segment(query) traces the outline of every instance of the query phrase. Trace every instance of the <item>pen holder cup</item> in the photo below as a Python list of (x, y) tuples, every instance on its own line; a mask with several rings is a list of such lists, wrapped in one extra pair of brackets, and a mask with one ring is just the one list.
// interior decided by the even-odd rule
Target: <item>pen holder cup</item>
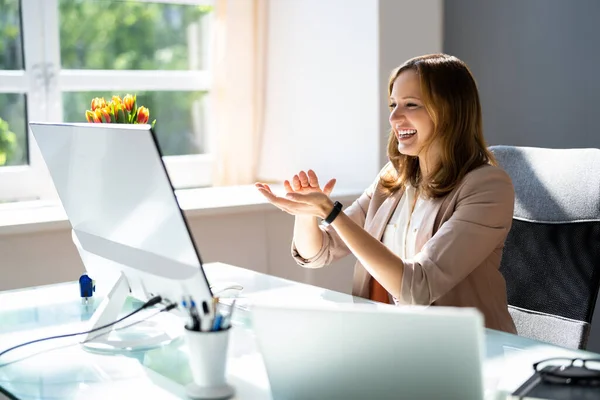
[(185, 332), (185, 338), (189, 351), (189, 362), (193, 378), (193, 382), (187, 385), (186, 390), (189, 397), (195, 399), (223, 399), (228, 398), (234, 395), (234, 388), (226, 382), (226, 370), (228, 345), (231, 328), (217, 331), (202, 332), (191, 330), (186, 327)]

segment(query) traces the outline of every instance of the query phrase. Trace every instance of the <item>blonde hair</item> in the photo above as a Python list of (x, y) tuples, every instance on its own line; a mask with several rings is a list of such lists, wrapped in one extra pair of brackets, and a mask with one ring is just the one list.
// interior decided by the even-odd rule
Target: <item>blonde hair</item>
[(434, 130), (431, 140), (439, 143), (441, 149), (439, 162), (427, 176), (421, 176), (418, 157), (401, 154), (398, 149), (398, 140), (392, 129), (389, 134), (387, 153), (393, 168), (382, 174), (380, 180), (384, 188), (394, 192), (409, 183), (420, 190), (423, 195), (430, 198), (441, 197), (452, 191), (468, 172), (484, 164), (496, 165), (496, 161), (486, 145), (483, 135), (482, 112), (476, 83), (467, 65), (456, 57), (443, 54), (433, 54), (412, 58), (391, 72), (388, 85), (388, 96), (391, 96), (393, 85), (398, 76), (406, 70), (415, 70), (419, 78), (423, 104), (433, 122)]

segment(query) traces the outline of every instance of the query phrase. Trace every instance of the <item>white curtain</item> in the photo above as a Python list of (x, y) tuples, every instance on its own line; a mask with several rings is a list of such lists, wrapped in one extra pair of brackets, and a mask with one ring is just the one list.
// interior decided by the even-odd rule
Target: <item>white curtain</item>
[(213, 172), (214, 186), (251, 184), (256, 180), (263, 127), (265, 85), (267, 18), (267, 0), (215, 0), (215, 8), (213, 58), (213, 86), (211, 94), (216, 137), (214, 145), (215, 162)]

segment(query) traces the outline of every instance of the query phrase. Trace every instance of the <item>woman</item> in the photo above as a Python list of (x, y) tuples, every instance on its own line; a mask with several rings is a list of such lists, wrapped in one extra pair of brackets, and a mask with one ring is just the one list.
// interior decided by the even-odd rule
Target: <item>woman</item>
[[(388, 143), (389, 162), (382, 170), (371, 187), (344, 212), (339, 212), (342, 205), (333, 203), (329, 197), (336, 180), (330, 181), (321, 188), (315, 173), (303, 171), (284, 183), (287, 193), (285, 198), (274, 195), (267, 184), (256, 183), (258, 190), (275, 206), (296, 216), (292, 252), (298, 263), (309, 268), (321, 267), (351, 253), (358, 259), (354, 272), (353, 294), (385, 302), (391, 297), (396, 304), (407, 304), (476, 307), (484, 314), (486, 327), (513, 333), (516, 329), (508, 311), (505, 282), (499, 270), (503, 245), (511, 226), (514, 203), (514, 189), (508, 175), (496, 166), (493, 156), (487, 149), (482, 132), (482, 114), (476, 83), (467, 66), (457, 58), (442, 53), (412, 58), (393, 71), (389, 80), (390, 132)], [(326, 227), (319, 226), (318, 217), (329, 223)]]

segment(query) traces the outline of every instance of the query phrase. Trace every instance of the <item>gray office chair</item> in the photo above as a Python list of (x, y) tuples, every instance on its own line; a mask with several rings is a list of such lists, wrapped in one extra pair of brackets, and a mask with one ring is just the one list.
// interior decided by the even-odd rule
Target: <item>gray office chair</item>
[(510, 312), (515, 322), (519, 335), (571, 348), (586, 348), (593, 314), (600, 285), (600, 149), (550, 149), (526, 147), (492, 146), (492, 150), (499, 164), (511, 177), (515, 190), (515, 208), (512, 228), (507, 238), (500, 269), (506, 280)]

